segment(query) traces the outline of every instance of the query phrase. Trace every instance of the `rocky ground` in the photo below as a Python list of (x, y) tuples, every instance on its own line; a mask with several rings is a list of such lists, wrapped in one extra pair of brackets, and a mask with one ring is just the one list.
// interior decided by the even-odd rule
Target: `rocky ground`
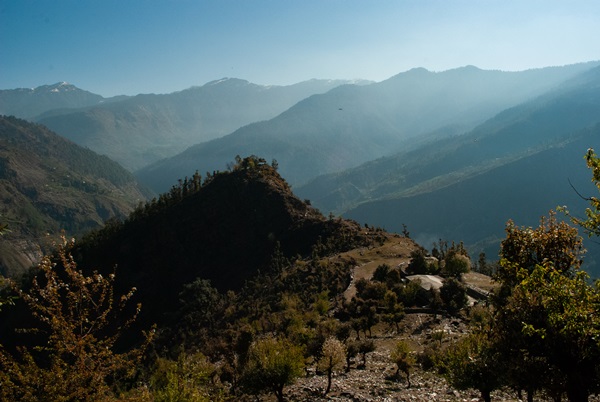
[[(390, 332), (384, 327), (379, 327), (374, 331), (375, 351), (367, 355), (367, 364), (365, 369), (353, 368), (350, 372), (337, 374), (333, 379), (332, 388), (327, 396), (323, 398), (322, 393), (327, 384), (326, 376), (313, 374), (298, 380), (294, 385), (287, 388), (288, 400), (295, 401), (385, 401), (391, 402), (402, 401), (479, 401), (479, 394), (476, 390), (460, 391), (451, 387), (444, 378), (431, 371), (425, 371), (416, 366), (411, 373), (411, 383), (409, 388), (405, 377), (401, 376), (399, 380), (395, 378), (396, 367), (390, 360), (389, 356), (392, 348), (399, 339), (407, 341), (415, 352), (420, 353), (426, 346), (438, 347), (466, 334), (466, 326), (461, 320), (441, 317), (437, 319), (427, 314), (410, 314), (404, 320), (400, 335)], [(513, 401), (518, 399), (505, 392), (495, 392), (493, 401)], [(441, 341), (432, 339), (432, 333), (444, 330), (444, 336)]]
[[(378, 327), (373, 338), (377, 347), (376, 351), (367, 355), (367, 364), (365, 369), (356, 369), (355, 365), (349, 373), (339, 373), (334, 377), (331, 390), (327, 396), (321, 396), (327, 385), (326, 375), (317, 375), (312, 372), (306, 377), (300, 379), (292, 386), (286, 388), (286, 395), (289, 401), (296, 401), (391, 402), (428, 401), (469, 402), (481, 401), (478, 390), (458, 390), (449, 385), (445, 379), (433, 371), (425, 371), (417, 365), (411, 373), (410, 388), (402, 375), (400, 381), (394, 378), (396, 368), (389, 358), (391, 349), (400, 338), (407, 341), (416, 353), (420, 353), (425, 347), (440, 347), (451, 342), (467, 333), (466, 323), (459, 319), (446, 317), (436, 319), (430, 314), (409, 314), (404, 320), (400, 335), (388, 332), (386, 327)], [(511, 390), (499, 390), (492, 393), (492, 401), (497, 402), (520, 401), (516, 393)], [(443, 340), (433, 339), (432, 334), (441, 330), (445, 332)], [(535, 401), (543, 401), (550, 400), (540, 395), (535, 397)], [(590, 401), (600, 401), (600, 397), (590, 397)]]

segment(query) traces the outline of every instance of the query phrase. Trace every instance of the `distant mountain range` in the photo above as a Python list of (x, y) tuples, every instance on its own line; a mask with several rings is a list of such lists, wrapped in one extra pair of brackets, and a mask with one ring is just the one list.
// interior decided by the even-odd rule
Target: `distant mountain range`
[(45, 85), (34, 88), (20, 88), (16, 89), (0, 90), (0, 115), (12, 115), (16, 117), (32, 120), (37, 116), (50, 110), (77, 108), (86, 107), (126, 98), (123, 96), (111, 98), (104, 98), (101, 96), (78, 88), (73, 85), (66, 82), (61, 82), (51, 85)]
[(133, 97), (121, 97), (106, 99), (64, 83), (27, 90), (0, 91), (0, 113), (11, 114), (41, 123), (69, 139), (98, 153), (106, 155), (131, 170), (138, 169), (160, 159), (174, 155), (192, 145), (223, 136), (246, 124), (274, 117), (299, 101), (313, 94), (325, 92), (337, 86), (351, 82), (340, 80), (312, 80), (288, 86), (261, 86), (238, 79), (222, 79), (182, 91), (164, 95), (144, 94)]
[(320, 175), (344, 170), (422, 143), (465, 132), (501, 111), (545, 93), (578, 74), (598, 64), (588, 63), (569, 66), (517, 72), (486, 71), (470, 66), (438, 73), (419, 68), (399, 74), (383, 82), (360, 86), (346, 85), (338, 87), (324, 94), (312, 96), (300, 102), (273, 119), (248, 125), (226, 136), (191, 147), (184, 152), (141, 169), (136, 175), (156, 191), (164, 191), (179, 178), (192, 174), (197, 170), (201, 173), (222, 169), (236, 155), (256, 154), (269, 160), (278, 159), (282, 175), (294, 185), (301, 185)]
[(83, 148), (61, 137), (42, 126), (12, 117), (0, 116), (0, 218), (0, 223), (7, 224), (10, 231), (0, 238), (0, 274), (13, 275), (37, 263), (43, 252), (48, 252), (52, 242), (62, 229), (68, 236), (81, 235), (86, 232), (103, 226), (105, 221), (111, 218), (125, 218), (138, 203), (148, 198), (153, 193), (138, 184), (132, 174), (110, 159)]

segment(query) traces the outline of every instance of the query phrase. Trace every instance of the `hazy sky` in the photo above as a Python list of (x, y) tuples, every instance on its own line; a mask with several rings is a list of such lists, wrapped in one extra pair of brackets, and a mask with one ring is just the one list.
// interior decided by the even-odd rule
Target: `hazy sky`
[(290, 84), (313, 78), (360, 78), (380, 81), (415, 66), (440, 71), (471, 64), (485, 69), (517, 70), (600, 59), (600, 0), (473, 0), (469, 1), (439, 0), (103, 0), (0, 0), (0, 89), (30, 87), (64, 81), (105, 96), (144, 93), (167, 93), (226, 77), (242, 78), (258, 84)]

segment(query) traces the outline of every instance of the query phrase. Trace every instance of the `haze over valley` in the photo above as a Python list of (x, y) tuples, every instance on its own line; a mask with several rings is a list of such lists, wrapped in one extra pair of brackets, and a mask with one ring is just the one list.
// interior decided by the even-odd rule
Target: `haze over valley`
[[(325, 213), (350, 217), (362, 223), (373, 223), (399, 233), (405, 224), (426, 247), (442, 238), (464, 241), (475, 256), (481, 252), (495, 259), (506, 221), (521, 217), (521, 225), (534, 225), (541, 216), (560, 205), (567, 205), (582, 215), (586, 205), (577, 195), (594, 193), (581, 157), (596, 144), (600, 105), (598, 61), (517, 72), (488, 71), (469, 66), (437, 73), (415, 68), (380, 82), (329, 80), (313, 80), (285, 87), (261, 86), (231, 77), (170, 94), (125, 96), (107, 99), (63, 82), (30, 90), (18, 89), (0, 91), (1, 113), (20, 115), (38, 123), (74, 142), (120, 163), (137, 177), (141, 185), (157, 194), (166, 192), (179, 181), (198, 172), (201, 176), (228, 169), (236, 155), (255, 155), (277, 162), (279, 171), (300, 195)], [(587, 258), (590, 272), (596, 272), (596, 250), (592, 245)], [(523, 171), (511, 167), (525, 164), (532, 165)]]

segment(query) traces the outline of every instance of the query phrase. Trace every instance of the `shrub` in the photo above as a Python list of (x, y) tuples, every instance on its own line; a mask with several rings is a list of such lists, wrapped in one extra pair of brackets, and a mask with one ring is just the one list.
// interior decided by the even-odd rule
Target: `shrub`
[[(39, 265), (39, 274), (34, 278), (30, 290), (20, 290), (14, 283), (12, 287), (39, 325), (25, 330), (42, 336), (43, 341), (37, 346), (18, 346), (16, 355), (0, 347), (0, 400), (38, 401), (43, 400), (99, 400), (112, 395), (114, 384), (133, 375), (143, 351), (144, 346), (119, 354), (114, 347), (124, 328), (135, 319), (135, 315), (121, 323), (120, 314), (131, 299), (136, 288), (119, 298), (114, 298), (113, 289), (115, 275), (103, 276), (96, 272), (87, 277), (79, 270), (68, 250), (72, 243), (64, 239), (57, 251), (58, 265), (47, 255)], [(152, 336), (146, 336), (146, 346)], [(141, 310), (138, 304), (136, 311)]]
[(284, 387), (293, 383), (295, 379), (303, 374), (304, 360), (303, 354), (301, 349), (284, 338), (277, 338), (270, 336), (259, 340), (252, 343), (248, 352), (248, 360), (242, 374), (241, 382), (244, 389), (253, 394), (259, 394), (265, 391), (273, 392), (280, 402), (284, 400), (283, 393)]

